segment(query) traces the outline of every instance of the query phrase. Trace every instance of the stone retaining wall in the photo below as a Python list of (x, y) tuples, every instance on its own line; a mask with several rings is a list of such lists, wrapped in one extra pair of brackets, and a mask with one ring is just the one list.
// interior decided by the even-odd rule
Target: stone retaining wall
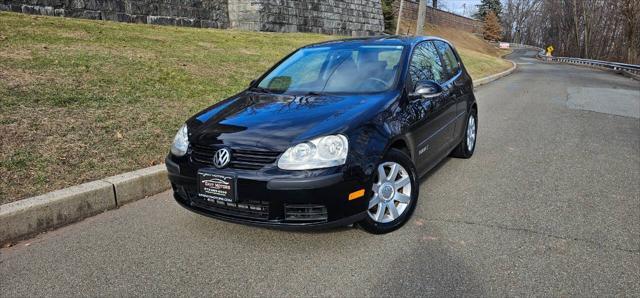
[(380, 0), (238, 0), (229, 2), (229, 11), (232, 27), (251, 30), (282, 32), (314, 32), (318, 33), (359, 36), (381, 34), (384, 30), (384, 25)]
[(200, 27), (228, 28), (227, 0), (163, 0), (159, 1), (141, 0), (0, 0), (0, 10), (5, 10), (33, 14), (49, 15), (104, 20), (125, 22)]
[(127, 22), (198, 27), (229, 28), (258, 31), (293, 32), (310, 32), (346, 35), (373, 35), (383, 32), (384, 26), (380, 0), (0, 0), (0, 10), (34, 14)]

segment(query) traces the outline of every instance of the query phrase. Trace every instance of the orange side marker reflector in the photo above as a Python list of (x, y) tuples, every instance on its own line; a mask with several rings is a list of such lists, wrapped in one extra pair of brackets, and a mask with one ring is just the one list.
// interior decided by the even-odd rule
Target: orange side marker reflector
[(360, 189), (360, 190), (350, 193), (348, 197), (348, 200), (353, 200), (364, 196), (365, 192), (365, 189)]

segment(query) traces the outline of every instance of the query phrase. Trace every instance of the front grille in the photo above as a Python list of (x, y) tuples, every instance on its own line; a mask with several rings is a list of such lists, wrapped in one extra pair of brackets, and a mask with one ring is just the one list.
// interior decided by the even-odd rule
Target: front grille
[(299, 204), (285, 204), (285, 221), (303, 221), (307, 222), (314, 221), (327, 221), (327, 208), (323, 205)]
[(265, 201), (247, 201), (234, 203), (217, 200), (210, 201), (200, 198), (192, 199), (192, 205), (196, 207), (204, 209), (218, 213), (236, 217), (241, 217), (260, 220), (268, 220), (269, 216), (269, 203)]
[[(229, 166), (231, 168), (253, 170), (258, 170), (269, 164), (275, 163), (280, 152), (256, 150), (251, 150), (231, 149), (231, 160)], [(194, 144), (191, 144), (192, 151), (191, 156), (192, 160), (199, 163), (209, 165), (213, 165), (213, 157), (215, 153), (219, 148), (215, 148), (210, 146)]]
[(265, 151), (247, 150), (232, 150), (231, 167), (241, 169), (251, 169), (255, 170), (260, 169), (266, 165), (275, 163), (280, 152)]

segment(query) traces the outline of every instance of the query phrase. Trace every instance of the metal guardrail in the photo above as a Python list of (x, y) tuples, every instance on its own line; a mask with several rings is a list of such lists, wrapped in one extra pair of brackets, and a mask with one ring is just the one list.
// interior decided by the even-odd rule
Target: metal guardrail
[[(538, 51), (537, 58), (546, 61), (550, 61), (562, 63), (569, 63), (579, 65), (583, 65), (602, 68), (611, 70), (619, 72), (625, 72), (631, 74), (631, 75), (640, 77), (640, 65), (630, 64), (597, 60), (579, 58), (567, 57), (562, 57), (546, 56), (546, 52), (543, 48), (523, 44), (509, 43), (509, 48), (523, 48), (532, 49)], [(500, 45), (497, 42), (496, 45)]]
[(623, 71), (631, 73), (636, 75), (640, 75), (640, 65), (628, 64), (588, 59), (577, 58), (567, 57), (549, 57), (543, 56), (542, 59), (544, 59), (556, 62), (567, 63), (599, 67), (609, 69), (616, 71)]
[[(578, 58), (570, 57), (564, 57), (546, 56), (546, 51), (543, 49), (539, 48), (538, 58), (542, 60), (563, 63), (567, 63), (579, 65), (583, 65), (602, 68), (611, 70), (619, 72), (625, 72), (629, 73), (633, 75), (640, 76), (640, 65), (630, 64), (589, 59)], [(535, 46), (530, 48), (536, 48)]]

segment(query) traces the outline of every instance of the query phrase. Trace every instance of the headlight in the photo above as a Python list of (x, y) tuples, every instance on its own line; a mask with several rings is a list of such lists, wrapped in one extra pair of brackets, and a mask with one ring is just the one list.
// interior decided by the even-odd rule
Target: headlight
[(178, 131), (174, 139), (173, 143), (171, 147), (171, 153), (175, 155), (176, 156), (184, 156), (186, 153), (189, 146), (188, 135), (187, 125), (183, 123), (183, 125)]
[(320, 137), (304, 143), (299, 144), (286, 150), (284, 154), (278, 159), (278, 167), (287, 170), (304, 170), (324, 168), (342, 165), (345, 163), (348, 151), (348, 142), (346, 137), (342, 135), (330, 135), (328, 136)]

